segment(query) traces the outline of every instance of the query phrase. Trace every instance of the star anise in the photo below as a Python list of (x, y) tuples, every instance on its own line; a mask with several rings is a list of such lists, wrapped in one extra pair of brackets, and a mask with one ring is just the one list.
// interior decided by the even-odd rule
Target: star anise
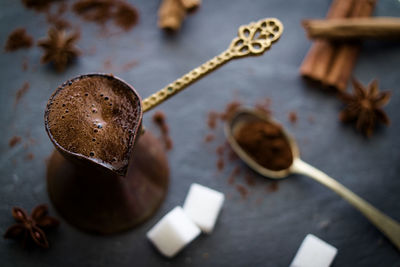
[(42, 40), (38, 42), (38, 46), (42, 47), (46, 51), (41, 59), (42, 63), (47, 63), (52, 62), (57, 71), (62, 72), (66, 67), (74, 59), (80, 54), (80, 51), (75, 45), (76, 42), (80, 37), (79, 31), (68, 35), (64, 30), (53, 28), (49, 28), (48, 35), (47, 39)]
[(48, 209), (47, 205), (43, 204), (34, 208), (30, 217), (25, 210), (21, 208), (17, 207), (12, 207), (12, 215), (17, 222), (9, 228), (4, 235), (4, 238), (18, 239), (22, 241), (22, 246), (25, 247), (28, 240), (29, 239), (33, 240), (35, 244), (39, 246), (44, 248), (48, 248), (49, 244), (43, 229), (47, 229), (55, 227), (59, 225), (59, 221), (56, 219), (48, 215)]
[(390, 122), (389, 118), (383, 110), (382, 107), (386, 105), (391, 97), (391, 93), (388, 91), (380, 92), (377, 80), (374, 80), (365, 88), (358, 80), (354, 79), (352, 81), (354, 94), (342, 93), (339, 96), (346, 105), (346, 106), (341, 112), (339, 116), (340, 120), (347, 122), (355, 122), (358, 130), (364, 133), (367, 137), (371, 136), (377, 123), (381, 122), (387, 126)]

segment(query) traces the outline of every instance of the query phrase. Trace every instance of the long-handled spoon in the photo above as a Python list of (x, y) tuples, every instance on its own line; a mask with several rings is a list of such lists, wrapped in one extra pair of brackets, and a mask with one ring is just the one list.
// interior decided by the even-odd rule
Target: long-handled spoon
[(203, 76), (211, 72), (232, 59), (248, 56), (255, 56), (262, 55), (266, 50), (270, 48), (271, 44), (279, 39), (283, 30), (283, 25), (277, 18), (267, 18), (257, 22), (253, 22), (247, 25), (240, 26), (238, 32), (238, 37), (233, 39), (229, 47), (225, 51), (198, 67), (194, 69), (168, 85), (159, 91), (144, 99), (142, 103), (144, 113), (185, 88)]
[(374, 225), (400, 250), (400, 224), (379, 210), (363, 199), (358, 196), (341, 184), (321, 171), (301, 160), (299, 154), (299, 150), (295, 141), (284, 129), (283, 132), (291, 148), (293, 159), (291, 166), (286, 169), (275, 171), (267, 169), (259, 164), (245, 152), (237, 142), (235, 138), (235, 133), (243, 127), (247, 123), (257, 121), (274, 122), (274, 120), (265, 114), (254, 110), (247, 109), (243, 109), (238, 111), (235, 115), (228, 119), (225, 125), (225, 134), (232, 148), (243, 161), (251, 168), (258, 173), (264, 176), (275, 179), (283, 178), (291, 174), (301, 174), (309, 177), (317, 181), (331, 189), (347, 201), (356, 208)]

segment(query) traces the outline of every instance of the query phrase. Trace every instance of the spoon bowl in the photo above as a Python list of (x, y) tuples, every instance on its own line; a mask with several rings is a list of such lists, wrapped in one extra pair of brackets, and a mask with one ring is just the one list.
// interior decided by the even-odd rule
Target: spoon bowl
[(301, 174), (311, 178), (331, 189), (356, 208), (396, 246), (400, 251), (400, 224), (379, 210), (363, 199), (358, 196), (341, 184), (321, 171), (301, 160), (299, 150), (294, 138), (281, 127), (282, 133), (290, 147), (292, 154), (292, 161), (291, 165), (284, 169), (278, 170), (271, 170), (260, 164), (240, 146), (235, 137), (238, 131), (246, 127), (246, 124), (253, 122), (263, 122), (281, 125), (276, 121), (264, 112), (252, 109), (245, 109), (239, 110), (226, 121), (224, 129), (227, 139), (232, 148), (239, 157), (253, 170), (263, 176), (274, 179), (281, 179), (293, 174)]
[[(266, 113), (258, 110), (254, 110), (247, 108), (241, 109), (230, 118), (227, 121), (224, 128), (224, 131), (229, 143), (237, 155), (249, 166), (258, 173), (266, 177), (273, 179), (281, 179), (286, 177), (290, 175), (291, 171), (290, 167), (285, 169), (279, 170), (272, 170), (265, 167), (261, 165), (244, 151), (238, 143), (235, 138), (236, 135), (247, 123), (263, 121), (272, 122), (276, 124), (280, 124), (276, 121)], [(287, 140), (290, 146), (292, 153), (293, 159), (299, 157), (299, 150), (297, 144), (293, 138), (283, 129), (283, 133)]]

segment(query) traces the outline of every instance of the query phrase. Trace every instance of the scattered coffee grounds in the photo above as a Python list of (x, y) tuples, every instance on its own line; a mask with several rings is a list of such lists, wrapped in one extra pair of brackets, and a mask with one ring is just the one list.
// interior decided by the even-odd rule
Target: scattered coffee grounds
[(136, 60), (132, 60), (132, 61), (125, 63), (122, 67), (122, 71), (124, 71), (125, 72), (130, 70), (138, 65), (140, 63)]
[(279, 183), (276, 181), (272, 181), (267, 185), (266, 190), (268, 192), (274, 192), (278, 191), (279, 187)]
[(27, 82), (25, 82), (21, 88), (17, 91), (15, 98), (15, 105), (17, 105), (22, 97), (27, 93), (30, 87), (30, 84)]
[(229, 161), (234, 161), (240, 158), (238, 156), (235, 152), (235, 151), (232, 150), (230, 146), (228, 148), (229, 152), (228, 153), (228, 157)]
[(113, 67), (113, 66), (112, 62), (110, 58), (106, 59), (103, 63), (103, 69), (106, 71), (111, 71)]
[(211, 129), (215, 129), (219, 115), (218, 113), (214, 111), (210, 111), (208, 114), (208, 118), (207, 123), (209, 128)]
[(73, 10), (77, 15), (81, 16), (84, 20), (94, 22), (103, 26), (109, 21), (113, 21), (117, 26), (126, 31), (130, 29), (138, 23), (139, 14), (135, 7), (128, 3), (124, 1), (120, 0), (80, 0), (73, 4)]
[(223, 157), (220, 157), (217, 161), (217, 169), (220, 171), (224, 169), (225, 163)]
[(292, 152), (288, 142), (282, 131), (282, 127), (275, 123), (260, 121), (253, 121), (242, 125), (242, 126), (235, 134), (235, 138), (237, 142), (257, 163), (266, 168), (277, 171), (288, 168), (292, 164), (293, 158)]
[(315, 122), (315, 119), (311, 114), (308, 118), (308, 122), (312, 124)]
[(224, 155), (224, 147), (225, 146), (221, 145), (217, 147), (216, 151), (217, 155), (222, 156)]
[(28, 60), (25, 58), (23, 61), (22, 66), (23, 67), (21, 67), (23, 71), (26, 71), (28, 68)]
[(19, 49), (26, 48), (30, 48), (33, 44), (33, 39), (30, 35), (26, 33), (26, 29), (22, 28), (18, 28), (13, 31), (9, 35), (4, 48), (6, 52), (11, 52)]
[(112, 1), (106, 0), (80, 0), (73, 5), (73, 10), (76, 14), (81, 16), (83, 19), (101, 24), (103, 24), (107, 22), (110, 18), (111, 17)]
[(169, 133), (169, 128), (166, 122), (166, 117), (164, 112), (160, 111), (156, 111), (153, 116), (153, 121), (159, 128), (161, 132), (161, 138), (164, 143), (166, 150), (168, 150), (172, 149), (173, 145), (172, 139), (170, 138)]
[(47, 17), (47, 22), (53, 26), (58, 29), (66, 29), (71, 27), (71, 23), (67, 20), (61, 17), (57, 14), (53, 15), (54, 14), (49, 14)]
[(243, 199), (246, 199), (249, 193), (248, 189), (244, 186), (240, 184), (238, 184), (237, 186), (236, 184), (236, 189), (240, 194)]
[[(68, 10), (68, 6), (67, 1), (59, 0), (22, 0), (26, 8), (33, 9), (38, 12), (42, 12), (46, 14), (46, 19), (48, 23), (55, 27), (59, 29), (63, 29), (71, 27), (71, 23), (61, 16)], [(55, 13), (52, 12), (53, 8), (52, 9), (53, 4), (57, 5)]]
[(167, 150), (171, 150), (173, 147), (173, 143), (172, 139), (168, 136), (165, 140), (165, 146)]
[(103, 62), (103, 70), (107, 72), (124, 72), (128, 71), (138, 65), (138, 61), (134, 60), (128, 62), (124, 64), (121, 65), (123, 66), (118, 66), (112, 62), (112, 58), (110, 57), (108, 58), (106, 58)]
[(9, 147), (13, 147), (19, 143), (21, 142), (21, 137), (17, 136), (12, 137), (9, 141)]
[(25, 6), (26, 8), (33, 9), (38, 12), (43, 12), (48, 10), (53, 2), (60, 1), (58, 0), (22, 0), (22, 2)]
[(228, 179), (228, 183), (231, 185), (233, 185), (235, 182), (235, 178), (240, 174), (241, 170), (242, 169), (238, 166), (236, 166), (233, 170), (231, 174)]
[(204, 140), (206, 143), (211, 142), (215, 139), (215, 135), (213, 134), (207, 134), (204, 139)]
[(222, 145), (217, 147), (216, 152), (218, 157), (217, 164), (217, 168), (219, 171), (223, 170), (224, 166), (225, 166), (224, 157), (224, 146)]
[(123, 174), (128, 164), (130, 148), (133, 141), (133, 135), (139, 127), (138, 118), (140, 118), (139, 97), (133, 92), (129, 86), (119, 80), (108, 76), (92, 75), (84, 75), (67, 82), (57, 89), (49, 101), (46, 112), (46, 128), (53, 140), (64, 149), (70, 152), (82, 155), (94, 161), (112, 167)]
[(270, 98), (266, 98), (261, 100), (260, 100), (255, 103), (255, 109), (259, 110), (266, 113), (267, 114), (272, 115), (271, 106), (272, 100)]
[(259, 205), (261, 205), (263, 201), (263, 198), (262, 197), (258, 197), (256, 200), (256, 204)]
[(84, 52), (84, 54), (88, 55), (92, 55), (96, 54), (97, 50), (97, 47), (94, 45), (91, 46), (91, 47)]
[[(225, 167), (229, 168), (229, 163), (233, 164), (233, 168), (227, 180), (228, 185), (234, 186), (237, 179), (241, 184), (236, 189), (244, 199), (250, 192), (247, 187), (255, 186), (257, 180), (253, 172), (250, 171), (239, 159), (236, 153), (233, 151), (228, 142), (224, 142), (223, 144), (217, 145), (216, 150), (217, 159), (216, 160), (216, 167), (218, 171), (222, 171)], [(207, 134), (204, 139), (205, 143), (209, 143), (215, 139), (217, 131), (221, 130), (222, 122), (234, 114), (238, 109), (242, 107), (242, 102), (235, 100), (227, 104), (223, 112), (211, 111), (207, 114), (206, 122), (209, 130), (213, 132)], [(272, 115), (271, 106), (272, 102), (270, 98), (267, 98), (256, 101), (254, 107), (259, 110)]]
[(57, 11), (58, 16), (59, 15), (63, 15), (68, 9), (68, 4), (66, 2), (62, 1), (59, 4)]
[(297, 122), (298, 118), (297, 113), (293, 111), (291, 111), (290, 113), (289, 111), (288, 117), (289, 121), (293, 124), (295, 124)]
[(68, 9), (68, 5), (66, 2), (62, 1), (58, 1), (58, 6), (54, 13), (52, 13), (50, 9), (46, 12), (46, 19), (49, 24), (58, 29), (66, 29), (71, 27), (72, 26), (70, 22), (62, 16), (66, 13)]
[(119, 3), (115, 12), (114, 21), (115, 24), (126, 31), (130, 30), (131, 28), (137, 24), (139, 16), (138, 11), (132, 6), (128, 3), (124, 2), (119, 2)]
[(167, 134), (169, 132), (169, 128), (167, 124), (165, 123), (166, 119), (165, 113), (161, 111), (156, 111), (153, 116), (153, 122), (157, 124), (160, 128), (163, 134)]
[(32, 153), (28, 153), (25, 158), (25, 159), (30, 161), (34, 159), (34, 154)]
[(233, 115), (238, 109), (238, 108), (242, 106), (242, 103), (238, 101), (234, 101), (230, 103), (227, 105), (224, 112), (220, 114), (220, 118), (223, 122), (224, 121)]
[(250, 170), (248, 170), (245, 176), (245, 180), (247, 185), (250, 186), (254, 186), (256, 185), (256, 181), (252, 173), (250, 173)]

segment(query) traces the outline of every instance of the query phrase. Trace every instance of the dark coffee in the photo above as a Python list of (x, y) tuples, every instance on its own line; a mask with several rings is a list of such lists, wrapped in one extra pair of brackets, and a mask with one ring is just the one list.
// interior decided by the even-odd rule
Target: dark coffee
[(101, 164), (110, 166), (114, 169), (126, 169), (129, 158), (129, 153), (135, 134), (140, 126), (141, 118), (140, 100), (133, 90), (125, 83), (111, 76), (95, 75), (84, 75), (68, 82), (58, 89), (51, 98), (47, 110), (47, 116), (48, 130), (54, 141), (66, 151), (81, 155)]

